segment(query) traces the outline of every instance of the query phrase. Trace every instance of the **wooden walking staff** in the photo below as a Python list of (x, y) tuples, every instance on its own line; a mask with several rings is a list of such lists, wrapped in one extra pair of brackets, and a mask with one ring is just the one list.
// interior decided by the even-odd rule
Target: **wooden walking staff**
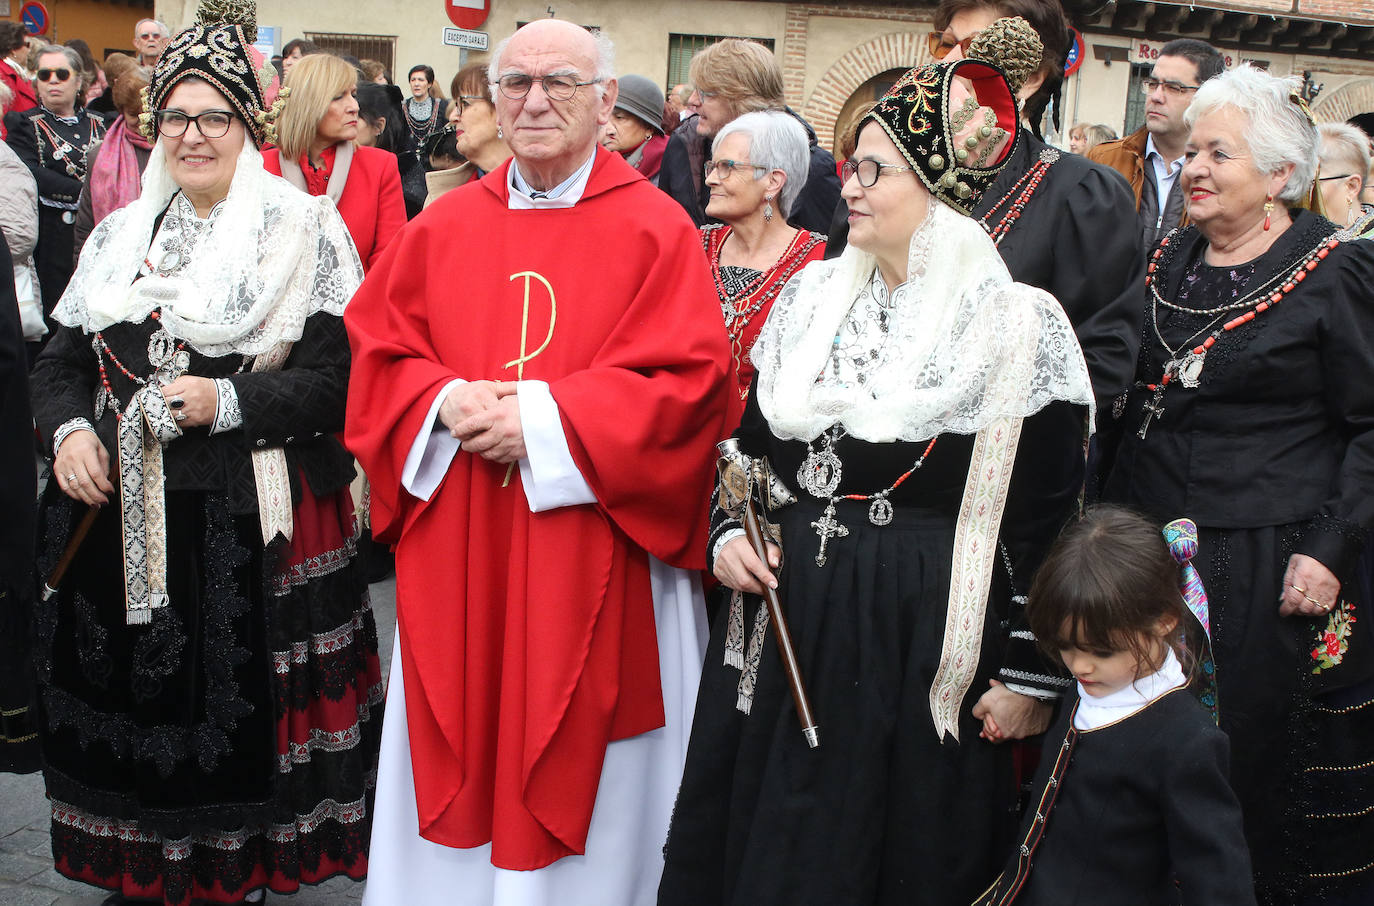
[(70, 538), (58, 562), (44, 583), (41, 592), (41, 600), (46, 602), (57, 592), (70, 566), (101, 510), (99, 506), (89, 506)]
[[(783, 667), (808, 746), (813, 749), (819, 747), (819, 731), (809, 701), (781, 602), (776, 590), (764, 584), (763, 597), (768, 610)], [(747, 540), (761, 561), (767, 565), (766, 545), (759, 518), (755, 510), (751, 493), (745, 493), (741, 510), (741, 521)], [(732, 437), (717, 445), (722, 458), (717, 466), (723, 470), (728, 458), (739, 456), (738, 441)]]

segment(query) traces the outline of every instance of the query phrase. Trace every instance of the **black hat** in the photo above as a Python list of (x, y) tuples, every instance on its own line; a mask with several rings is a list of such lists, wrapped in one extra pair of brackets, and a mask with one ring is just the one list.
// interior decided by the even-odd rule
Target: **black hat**
[(142, 131), (150, 140), (156, 137), (153, 116), (176, 85), (188, 78), (197, 78), (207, 82), (223, 94), (243, 121), (259, 146), (270, 140), (278, 104), (268, 105), (265, 98), (275, 70), (252, 45), (256, 35), (256, 7), (251, 0), (205, 0), (198, 10), (196, 23), (175, 36), (156, 64), (145, 99), (145, 113), (142, 118)]
[[(996, 66), (983, 61), (959, 60), (951, 63), (935, 62), (909, 71), (875, 106), (865, 119), (879, 123), (932, 194), (962, 214), (970, 215), (980, 196), (991, 185), (1014, 150), (1019, 136), (1017, 102), (1005, 75)], [(951, 94), (963, 97), (957, 109), (951, 109)]]

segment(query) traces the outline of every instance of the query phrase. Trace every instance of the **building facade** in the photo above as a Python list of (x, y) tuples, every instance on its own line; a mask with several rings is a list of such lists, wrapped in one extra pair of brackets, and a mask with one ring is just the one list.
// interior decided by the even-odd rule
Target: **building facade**
[[(98, 62), (111, 52), (133, 53), (133, 38), (136, 23), (141, 19), (154, 16), (154, 0), (121, 0), (115, 3), (108, 0), (42, 0), (41, 7), (47, 14), (47, 29), (40, 37), (58, 45), (75, 38), (86, 40)], [(0, 0), (0, 17), (15, 21), (20, 21), (24, 0)]]
[[(690, 54), (712, 40), (729, 35), (759, 40), (776, 51), (783, 66), (788, 102), (806, 117), (828, 148), (854, 108), (880, 95), (903, 70), (929, 59), (925, 38), (932, 29), (933, 2), (863, 3), (849, 1), (773, 2), (766, 0), (489, 0), (489, 13), (478, 28), (492, 46), (526, 21), (551, 15), (606, 32), (616, 44), (618, 72), (644, 74), (666, 87), (685, 80)], [(1227, 0), (1226, 8), (1136, 0), (1069, 0), (1070, 12), (1082, 38), (1079, 65), (1066, 81), (1062, 98), (1061, 127), (1080, 121), (1103, 123), (1124, 134), (1144, 119), (1139, 81), (1163, 42), (1186, 35), (1212, 41), (1234, 62), (1248, 60), (1279, 74), (1307, 74), (1321, 89), (1312, 108), (1319, 120), (1343, 120), (1374, 112), (1374, 3), (1345, 0)], [(469, 6), (484, 0), (404, 0), (397, 4), (340, 3), (336, 0), (259, 0), (259, 22), (265, 41), (279, 48), (292, 38), (304, 37), (384, 61), (402, 83), (410, 66), (424, 62), (434, 67), (443, 87), (466, 62), (485, 59), (486, 53), (445, 44), (445, 29), (453, 29), (444, 4)], [(158, 16), (177, 29), (193, 18), (196, 0), (158, 0)], [(450, 32), (449, 40), (473, 40)]]

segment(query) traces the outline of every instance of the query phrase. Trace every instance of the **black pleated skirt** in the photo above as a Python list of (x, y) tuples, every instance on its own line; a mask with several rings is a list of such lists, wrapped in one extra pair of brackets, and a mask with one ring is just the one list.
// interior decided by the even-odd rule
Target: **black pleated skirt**
[[(1016, 823), (1010, 751), (982, 740), (971, 710), (1000, 661), (1000, 630), (991, 610), (985, 622), (979, 671), (961, 709), (959, 741), (936, 737), (927, 697), (939, 663), (944, 633), (955, 515), (902, 509), (885, 528), (869, 524), (864, 503), (842, 502), (837, 516), (850, 535), (831, 539), (824, 567), (814, 562), (820, 539), (811, 525), (822, 513), (810, 500), (781, 512), (785, 557), (779, 587), (821, 735), (820, 748), (807, 748), (772, 637), (765, 644), (750, 714), (736, 710), (741, 671), (723, 664), (728, 607), (717, 615), (703, 675), (684, 778), (668, 839), (659, 904), (780, 904), (944, 906), (970, 902), (993, 880), (1008, 851)], [(750, 633), (759, 599), (746, 598), (746, 634)]]

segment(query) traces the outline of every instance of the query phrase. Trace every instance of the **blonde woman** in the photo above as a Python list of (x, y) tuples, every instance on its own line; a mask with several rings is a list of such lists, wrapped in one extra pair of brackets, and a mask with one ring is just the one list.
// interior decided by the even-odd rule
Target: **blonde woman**
[(313, 54), (297, 62), (286, 79), (286, 87), (291, 90), (279, 124), (279, 147), (263, 151), (265, 169), (285, 178), (298, 188), (312, 195), (328, 195), (337, 206), (366, 270), (370, 268), (406, 220), (405, 204), (395, 155), (378, 148), (357, 146), (359, 118), (355, 69), (341, 58), (328, 54)]

